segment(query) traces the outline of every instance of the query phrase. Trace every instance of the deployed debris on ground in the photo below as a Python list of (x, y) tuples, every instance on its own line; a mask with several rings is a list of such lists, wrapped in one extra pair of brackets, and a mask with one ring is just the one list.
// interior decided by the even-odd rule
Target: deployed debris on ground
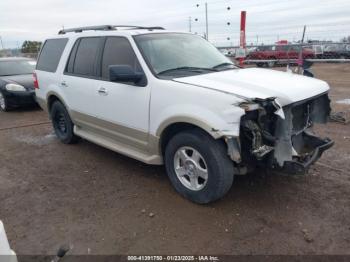
[(346, 124), (350, 123), (350, 110), (346, 110), (346, 111), (335, 112), (331, 113), (330, 118), (331, 121)]

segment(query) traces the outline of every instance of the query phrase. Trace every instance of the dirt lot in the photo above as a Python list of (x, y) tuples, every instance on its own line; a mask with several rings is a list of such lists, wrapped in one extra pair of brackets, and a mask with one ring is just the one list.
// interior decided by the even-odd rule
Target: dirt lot
[[(68, 243), (73, 245), (72, 254), (284, 254), (350, 254), (350, 125), (331, 123), (317, 130), (323, 135), (331, 137), (336, 143), (310, 171), (307, 177), (287, 177), (257, 172), (249, 176), (237, 177), (230, 192), (223, 200), (207, 206), (195, 205), (180, 197), (172, 188), (167, 178), (163, 167), (148, 166), (85, 141), (73, 146), (62, 145), (55, 137), (45, 113), (37, 109), (0, 113), (0, 219), (4, 222), (12, 248), (19, 254), (53, 254), (61, 244)], [(350, 109), (350, 106), (335, 105), (334, 101), (350, 97), (350, 65), (323, 64), (313, 67), (316, 76), (329, 82), (332, 87), (331, 96), (335, 110)]]

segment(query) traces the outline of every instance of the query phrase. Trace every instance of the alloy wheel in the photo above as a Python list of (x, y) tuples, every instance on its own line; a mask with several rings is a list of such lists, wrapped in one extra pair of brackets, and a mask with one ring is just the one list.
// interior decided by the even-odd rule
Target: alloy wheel
[(177, 177), (182, 184), (187, 188), (194, 191), (198, 191), (204, 188), (207, 183), (208, 179), (208, 169), (205, 160), (201, 154), (195, 149), (191, 147), (182, 147), (177, 150), (174, 156), (174, 167)]

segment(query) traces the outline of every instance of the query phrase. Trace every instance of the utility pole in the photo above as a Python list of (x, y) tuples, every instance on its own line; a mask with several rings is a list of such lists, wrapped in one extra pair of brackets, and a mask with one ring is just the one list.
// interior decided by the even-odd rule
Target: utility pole
[(304, 25), (302, 38), (301, 41), (299, 50), (298, 65), (298, 71), (299, 75), (301, 72), (301, 68), (303, 65), (303, 46), (302, 46), (304, 42), (305, 35), (306, 29), (306, 25)]
[[(205, 2), (205, 24), (206, 30), (204, 34), (205, 39), (208, 40), (208, 35), (209, 34), (208, 30), (209, 32), (208, 27), (208, 4), (209, 3)], [(196, 8), (200, 7), (200, 4), (195, 5), (198, 7)], [(198, 18), (195, 18), (196, 23), (198, 20)]]
[(206, 40), (209, 40), (208, 27), (208, 5), (206, 1), (205, 6), (205, 10), (206, 24)]
[(189, 32), (192, 32), (192, 18), (190, 15), (189, 20)]
[(0, 35), (0, 41), (2, 49), (4, 49), (2, 38)]
[[(246, 47), (246, 11), (241, 11), (241, 15), (240, 30), (240, 49), (245, 51)], [(244, 65), (244, 58), (243, 56), (239, 58), (239, 63), (242, 68)]]

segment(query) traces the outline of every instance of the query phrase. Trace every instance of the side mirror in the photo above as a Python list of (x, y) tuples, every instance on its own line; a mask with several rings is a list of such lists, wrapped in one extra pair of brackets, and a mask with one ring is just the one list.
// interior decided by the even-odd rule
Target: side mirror
[(140, 72), (136, 72), (131, 66), (127, 65), (110, 65), (109, 68), (109, 77), (110, 81), (115, 82), (131, 82), (136, 83), (140, 81), (143, 78), (144, 74)]

